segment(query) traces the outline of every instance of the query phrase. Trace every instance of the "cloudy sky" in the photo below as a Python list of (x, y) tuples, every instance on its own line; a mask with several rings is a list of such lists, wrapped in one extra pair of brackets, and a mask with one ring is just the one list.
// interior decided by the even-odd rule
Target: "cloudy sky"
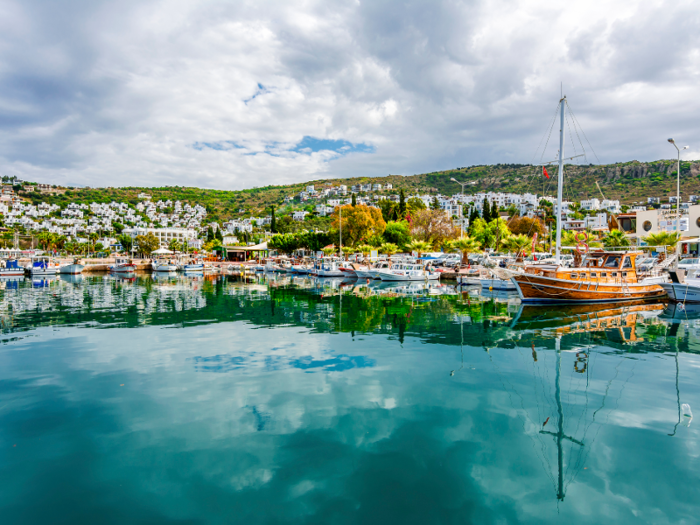
[(487, 0), (405, 1), (372, 0), (198, 1), (0, 0), (0, 173), (43, 182), (83, 185), (190, 185), (227, 189), (296, 182), (326, 177), (404, 175), (483, 163), (532, 162), (558, 102), (561, 81), (568, 99), (601, 162), (673, 158), (676, 151), (665, 141), (670, 135), (691, 147), (685, 158), (700, 158), (700, 88), (700, 7), (691, 0), (669, 2), (592, 0), (565, 2)]

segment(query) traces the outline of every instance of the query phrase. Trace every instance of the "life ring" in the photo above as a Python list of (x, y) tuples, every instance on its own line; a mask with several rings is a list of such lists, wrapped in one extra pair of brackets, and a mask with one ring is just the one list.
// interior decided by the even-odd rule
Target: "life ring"
[[(589, 245), (587, 244), (588, 236), (587, 232), (577, 232), (574, 237), (577, 242), (576, 249), (578, 255), (582, 257), (589, 253)], [(585, 250), (582, 250), (582, 247), (585, 247)]]

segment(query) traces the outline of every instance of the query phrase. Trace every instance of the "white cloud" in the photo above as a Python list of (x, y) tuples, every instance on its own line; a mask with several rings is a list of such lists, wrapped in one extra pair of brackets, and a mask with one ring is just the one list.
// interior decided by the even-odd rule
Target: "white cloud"
[[(668, 135), (691, 145), (698, 140), (694, 117), (700, 107), (695, 88), (699, 75), (700, 38), (696, 30), (700, 16), (693, 3), (575, 1), (561, 6), (536, 1), (364, 2), (339, 0), (294, 2), (124, 2), (60, 3), (6, 0), (0, 20), (0, 166), (2, 172), (42, 181), (99, 185), (147, 185), (180, 184), (232, 189), (332, 176), (406, 174), (480, 163), (529, 162), (557, 102), (560, 80), (602, 162), (673, 157), (665, 141)], [(292, 151), (306, 137), (370, 146), (373, 152)], [(227, 142), (238, 146), (224, 149), (194, 148), (195, 144)]]

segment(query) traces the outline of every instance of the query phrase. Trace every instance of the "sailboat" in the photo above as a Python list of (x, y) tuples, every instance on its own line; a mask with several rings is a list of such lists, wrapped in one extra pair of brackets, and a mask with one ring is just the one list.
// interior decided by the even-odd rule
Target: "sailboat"
[(635, 260), (642, 252), (628, 251), (607, 251), (601, 250), (589, 251), (584, 242), (580, 242), (578, 250), (582, 261), (574, 269), (561, 266), (561, 241), (564, 159), (564, 136), (566, 95), (559, 100), (560, 120), (560, 140), (558, 160), (558, 176), (556, 242), (555, 260), (553, 264), (534, 264), (526, 266), (523, 272), (507, 272), (512, 280), (523, 303), (540, 304), (603, 303), (615, 303), (625, 301), (637, 301), (641, 299), (656, 299), (666, 294), (657, 283), (658, 279), (638, 279)]

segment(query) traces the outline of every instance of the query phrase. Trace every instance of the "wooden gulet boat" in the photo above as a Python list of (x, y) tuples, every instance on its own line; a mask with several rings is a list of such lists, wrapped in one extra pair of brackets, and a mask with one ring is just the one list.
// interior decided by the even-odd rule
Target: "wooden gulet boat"
[(523, 303), (537, 304), (614, 303), (658, 298), (666, 294), (656, 280), (638, 280), (635, 264), (635, 260), (642, 252), (627, 252), (599, 251), (588, 253), (588, 246), (581, 241), (578, 250), (580, 263), (574, 269), (561, 266), (561, 238), (564, 160), (564, 135), (566, 96), (559, 100), (560, 118), (560, 141), (558, 159), (557, 218), (555, 264), (534, 264), (525, 266), (524, 272), (508, 272)]

